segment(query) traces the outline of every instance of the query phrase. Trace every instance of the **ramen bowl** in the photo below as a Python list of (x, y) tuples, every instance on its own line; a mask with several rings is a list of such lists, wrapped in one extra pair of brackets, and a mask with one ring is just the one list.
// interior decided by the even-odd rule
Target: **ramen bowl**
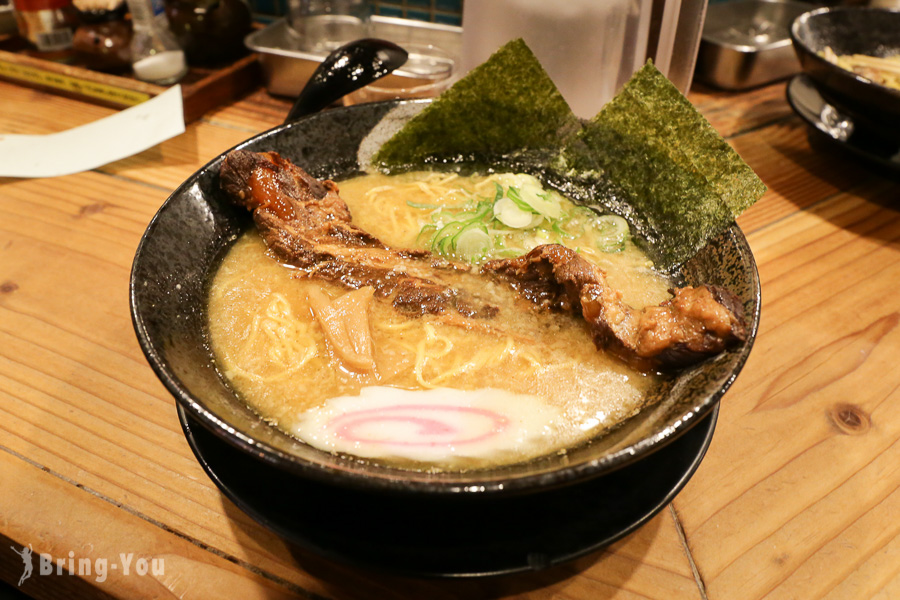
[(803, 68), (826, 99), (880, 126), (886, 122), (900, 127), (900, 90), (882, 85), (852, 71), (841, 67), (822, 56), (828, 47), (838, 56), (858, 54), (882, 58), (900, 56), (900, 10), (859, 7), (827, 7), (810, 11), (799, 16), (792, 24), (791, 35), (795, 51)]
[[(233, 206), (219, 189), (219, 169), (224, 155), (220, 155), (184, 182), (165, 202), (147, 228), (135, 257), (131, 278), (131, 310), (136, 334), (151, 367), (190, 418), (243, 452), (295, 476), (364, 490), (439, 495), (480, 495), (528, 493), (570, 484), (608, 473), (645, 457), (679, 437), (711, 412), (738, 375), (750, 351), (757, 328), (760, 307), (759, 282), (753, 257), (739, 228), (732, 224), (682, 267), (679, 275), (685, 284), (710, 284), (726, 287), (743, 302), (749, 338), (739, 346), (677, 373), (655, 392), (652, 404), (610, 433), (560, 453), (517, 464), (458, 472), (412, 471), (317, 450), (264, 421), (236, 395), (218, 371), (210, 348), (207, 321), (207, 297), (211, 280), (224, 255), (242, 232), (253, 226), (249, 212)], [(360, 174), (359, 150), (384, 140), (428, 100), (380, 102), (333, 109), (267, 131), (237, 146), (250, 151), (276, 151), (318, 178), (340, 179)]]

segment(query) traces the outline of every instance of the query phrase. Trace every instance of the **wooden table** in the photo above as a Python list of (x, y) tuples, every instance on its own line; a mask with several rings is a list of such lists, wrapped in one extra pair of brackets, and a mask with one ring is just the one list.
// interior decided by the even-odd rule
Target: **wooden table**
[[(608, 599), (900, 598), (900, 191), (900, 185), (839, 154), (809, 145), (806, 127), (785, 103), (783, 83), (742, 94), (695, 91), (690, 98), (770, 186), (764, 198), (739, 218), (759, 265), (764, 298), (759, 338), (744, 371), (723, 400), (713, 444), (697, 473), (673, 503), (639, 531), (606, 549), (566, 565), (526, 575), (483, 580), (444, 581), (406, 579), (357, 571), (298, 551), (251, 520), (223, 498), (195, 461), (179, 427), (173, 401), (146, 364), (132, 330), (128, 305), (128, 272), (141, 234), (160, 204), (179, 183), (221, 151), (281, 121), (289, 106), (259, 90), (189, 125), (186, 133), (138, 155), (93, 171), (55, 179), (0, 179), (0, 578), (15, 586), (23, 572), (22, 546), (59, 558), (119, 561), (119, 553), (132, 553), (132, 560), (165, 559), (163, 575), (110, 572), (102, 584), (92, 575), (39, 574), (39, 565), (19, 589), (38, 598), (88, 598), (101, 593), (115, 598), (461, 598)], [(110, 110), (0, 82), (0, 132), (39, 134), (66, 129), (110, 114)]]

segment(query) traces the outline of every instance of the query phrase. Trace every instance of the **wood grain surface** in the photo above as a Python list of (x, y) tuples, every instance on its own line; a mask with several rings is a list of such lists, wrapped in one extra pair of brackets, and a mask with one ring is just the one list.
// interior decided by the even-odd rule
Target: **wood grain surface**
[[(839, 153), (810, 144), (807, 129), (785, 103), (783, 83), (742, 94), (696, 90), (690, 98), (761, 176), (770, 191), (739, 219), (758, 262), (764, 298), (760, 331), (748, 364), (723, 401), (713, 444), (695, 476), (672, 504), (637, 532), (606, 549), (568, 564), (527, 575), (459, 581), (425, 580), (378, 575), (327, 561), (294, 548), (250, 519), (223, 497), (202, 471), (184, 440), (171, 398), (150, 370), (135, 340), (128, 309), (128, 276), (134, 252), (147, 223), (171, 191), (216, 154), (282, 121), (289, 105), (259, 89), (206, 115), (175, 139), (97, 170), (54, 179), (0, 179), (0, 578), (15, 586), (22, 574), (22, 559), (12, 550), (27, 546), (56, 558), (113, 559), (125, 551), (139, 558), (166, 558), (164, 576), (111, 574), (100, 583), (95, 575), (33, 575), (19, 589), (37, 598), (358, 598), (701, 599), (770, 598), (825, 599), (900, 598), (900, 340), (900, 184)], [(0, 82), (0, 133), (51, 133), (107, 116), (112, 110)]]

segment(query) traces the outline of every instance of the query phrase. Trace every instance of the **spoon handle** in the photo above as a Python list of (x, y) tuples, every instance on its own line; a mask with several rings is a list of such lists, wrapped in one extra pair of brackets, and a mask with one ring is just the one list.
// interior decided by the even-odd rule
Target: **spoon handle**
[(284, 123), (289, 123), (309, 114), (314, 113), (328, 106), (345, 95), (362, 87), (390, 73), (404, 64), (408, 58), (407, 52), (399, 46), (386, 40), (367, 38), (351, 42), (332, 51), (317, 68), (297, 98)]

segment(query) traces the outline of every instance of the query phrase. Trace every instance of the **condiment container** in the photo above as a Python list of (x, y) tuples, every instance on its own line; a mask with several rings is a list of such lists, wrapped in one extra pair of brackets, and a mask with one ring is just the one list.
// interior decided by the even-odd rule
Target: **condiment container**
[(166, 12), (172, 32), (183, 49), (189, 64), (199, 66), (212, 66), (237, 59), (248, 52), (243, 40), (252, 30), (252, 17), (249, 7), (241, 0), (166, 0)]
[(127, 0), (132, 17), (134, 32), (131, 44), (132, 64), (135, 76), (139, 79), (157, 84), (166, 85), (177, 82), (187, 73), (187, 65), (184, 53), (171, 32), (162, 0)]
[(79, 17), (82, 23), (75, 32), (73, 46), (79, 62), (90, 69), (114, 73), (124, 72), (130, 69), (132, 65), (130, 47), (133, 33), (131, 22), (125, 19), (126, 8), (123, 0), (76, 0), (76, 6), (79, 10)]
[(73, 36), (78, 23), (77, 13), (71, 0), (14, 0), (14, 4), (19, 32), (29, 42), (29, 52), (43, 59), (70, 63), (74, 56), (72, 45)]

